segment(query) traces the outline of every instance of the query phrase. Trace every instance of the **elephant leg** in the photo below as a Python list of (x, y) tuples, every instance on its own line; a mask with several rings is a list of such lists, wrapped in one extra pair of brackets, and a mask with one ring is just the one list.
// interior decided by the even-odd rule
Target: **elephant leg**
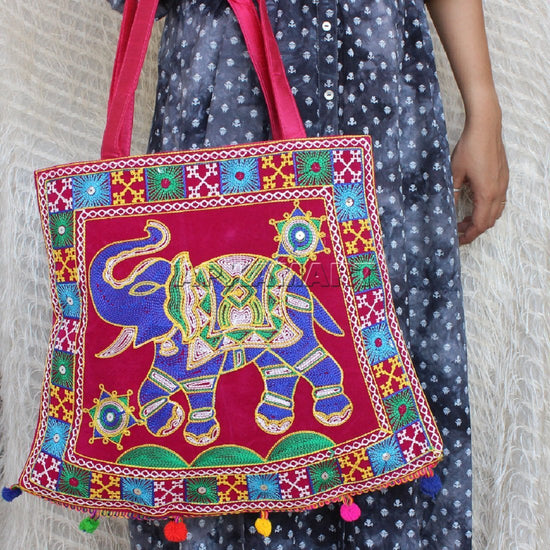
[[(310, 383), (313, 389), (312, 394), (314, 401), (313, 414), (320, 423), (329, 426), (340, 425), (347, 421), (352, 412), (352, 403), (345, 393), (343, 386), (343, 374), (341, 368), (330, 354), (320, 344), (314, 347), (304, 355), (303, 342), (298, 344), (301, 350), (299, 361), (294, 360), (293, 369)], [(281, 350), (280, 356), (287, 355), (292, 356), (292, 349)]]
[(191, 444), (198, 446), (206, 445), (216, 440), (220, 432), (220, 427), (216, 418), (216, 414), (214, 404), (214, 394), (212, 390), (208, 391), (198, 391), (192, 388), (196, 385), (202, 385), (206, 383), (211, 383), (215, 388), (216, 377), (213, 377), (209, 380), (191, 380), (181, 383), (187, 395), (190, 406), (188, 421), (184, 429), (184, 438)]
[(166, 436), (177, 430), (183, 422), (184, 418), (184, 412), (181, 406), (169, 399), (171, 395), (181, 388), (175, 379), (165, 372), (154, 367), (149, 372), (139, 391), (140, 417), (145, 420), (147, 428), (154, 436)]
[(255, 412), (255, 420), (259, 427), (268, 434), (281, 434), (287, 431), (293, 423), (294, 417), (294, 394), (298, 378), (295, 372), (278, 358), (267, 351), (255, 361), (260, 370), (264, 381), (264, 391), (259, 404)]
[(223, 356), (218, 356), (201, 367), (199, 375), (193, 378), (188, 378), (180, 383), (188, 399), (190, 409), (189, 410), (188, 421), (184, 429), (184, 438), (191, 444), (198, 446), (204, 446), (216, 440), (220, 432), (220, 426), (216, 418), (215, 403), (215, 393), (218, 379), (223, 359)]

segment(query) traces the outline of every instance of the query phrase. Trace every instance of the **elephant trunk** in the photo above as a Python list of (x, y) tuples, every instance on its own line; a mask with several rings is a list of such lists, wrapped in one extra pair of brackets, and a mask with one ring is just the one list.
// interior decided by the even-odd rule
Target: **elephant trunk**
[[(157, 258), (150, 258), (142, 262), (132, 270), (128, 276), (122, 279), (116, 279), (113, 274), (114, 269), (118, 264), (126, 259), (146, 255), (157, 252), (165, 248), (169, 241), (169, 233), (167, 228), (160, 222), (153, 220), (149, 220), (146, 225), (146, 230), (149, 236), (148, 238), (128, 241), (121, 243), (114, 243), (106, 247), (96, 257), (99, 270), (103, 264), (102, 279), (116, 289), (121, 289), (134, 282), (137, 276), (145, 271)], [(94, 266), (96, 262), (94, 259)]]
[(120, 278), (115, 277), (114, 269), (125, 260), (155, 253), (165, 248), (170, 240), (170, 232), (165, 225), (155, 220), (148, 220), (145, 229), (148, 234), (147, 238), (112, 243), (103, 248), (93, 259), (90, 266), (90, 287), (93, 303), (100, 317), (110, 323), (124, 327), (135, 327), (135, 336), (134, 345), (140, 345), (171, 331), (172, 323), (164, 313), (163, 307), (166, 297), (166, 283), (171, 271), (171, 263), (163, 258), (154, 257), (145, 259), (132, 269), (128, 275)]

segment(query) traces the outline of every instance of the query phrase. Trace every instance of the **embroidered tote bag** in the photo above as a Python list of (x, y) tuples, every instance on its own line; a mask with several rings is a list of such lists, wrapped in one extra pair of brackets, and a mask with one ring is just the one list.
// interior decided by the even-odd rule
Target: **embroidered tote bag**
[(352, 507), (351, 496), (426, 476), (442, 456), (442, 442), (400, 333), (383, 253), (374, 184), (371, 139), (367, 136), (306, 138), (262, 0), (258, 12), (251, 0), (232, 0), (269, 109), (274, 141), (237, 146), (129, 157), (134, 94), (156, 11), (156, 0), (127, 0), (113, 75), (102, 159), (39, 170), (36, 174), (38, 200), (49, 261), (54, 315), (36, 436), (18, 486), (27, 492), (88, 513), (167, 518), (245, 512), (300, 510), (339, 500)]

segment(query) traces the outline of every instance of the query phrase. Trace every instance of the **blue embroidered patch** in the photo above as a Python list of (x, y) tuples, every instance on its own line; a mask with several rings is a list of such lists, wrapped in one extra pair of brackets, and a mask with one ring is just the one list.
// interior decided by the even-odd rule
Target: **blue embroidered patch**
[(391, 436), (367, 450), (374, 474), (377, 476), (396, 469), (406, 463), (399, 446), (394, 436)]
[(269, 474), (265, 475), (247, 475), (247, 481), (249, 496), (251, 500), (277, 500), (281, 498), (278, 476), (275, 474)]
[(81, 176), (75, 176), (72, 181), (73, 189), (73, 200), (75, 208), (83, 208), (109, 205), (111, 202), (111, 194), (109, 173), (98, 173)]
[(396, 354), (397, 352), (396, 348), (390, 333), (389, 328), (386, 322), (383, 322), (367, 327), (362, 330), (363, 339), (371, 366), (383, 361)]
[(368, 218), (368, 214), (364, 196), (364, 187), (360, 184), (343, 184), (334, 187), (334, 201), (336, 206), (338, 222), (343, 222), (358, 219)]
[(239, 159), (224, 161), (220, 163), (221, 171), (221, 185), (223, 194), (247, 192), (260, 190), (260, 183), (257, 158), (248, 158), (246, 159)]
[(42, 448), (42, 451), (51, 455), (59, 459), (62, 459), (70, 430), (70, 424), (61, 420), (49, 416), (46, 431)]
[(57, 283), (57, 291), (58, 297), (63, 313), (63, 317), (77, 319), (80, 317), (80, 298), (78, 292), (77, 283)]
[(141, 504), (152, 506), (153, 504), (153, 481), (145, 479), (129, 478), (121, 478), (121, 495), (123, 500), (127, 500)]

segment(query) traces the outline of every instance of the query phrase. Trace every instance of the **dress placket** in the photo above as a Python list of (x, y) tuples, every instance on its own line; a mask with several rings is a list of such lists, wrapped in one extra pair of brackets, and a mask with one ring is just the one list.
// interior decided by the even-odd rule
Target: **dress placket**
[(338, 132), (338, 75), (339, 69), (337, 32), (337, 12), (335, 0), (321, 0), (317, 6), (316, 30), (317, 36), (319, 67), (319, 111), (321, 127), (320, 134), (332, 135)]

